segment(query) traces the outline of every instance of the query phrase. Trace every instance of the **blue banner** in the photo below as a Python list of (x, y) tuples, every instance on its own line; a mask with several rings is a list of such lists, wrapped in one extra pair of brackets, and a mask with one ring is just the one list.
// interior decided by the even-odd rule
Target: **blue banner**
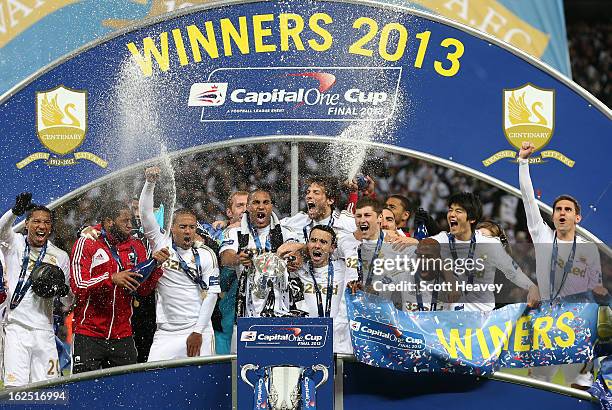
[(405, 312), (397, 310), (391, 302), (377, 296), (361, 292), (354, 295), (347, 290), (346, 295), (354, 353), (358, 360), (369, 365), (404, 371), (455, 373), (482, 375), (490, 374), (502, 367), (518, 368), (559, 364), (586, 362), (592, 358), (596, 334), (598, 305), (591, 303), (543, 303), (539, 309), (527, 309), (525, 304), (514, 304), (488, 312), (447, 311), (435, 312)]

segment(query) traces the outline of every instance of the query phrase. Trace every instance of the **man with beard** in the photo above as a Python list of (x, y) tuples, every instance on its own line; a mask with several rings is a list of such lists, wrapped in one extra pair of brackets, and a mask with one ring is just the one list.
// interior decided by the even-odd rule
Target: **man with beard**
[(190, 210), (182, 208), (174, 211), (169, 234), (163, 233), (155, 218), (153, 210), (153, 199), (155, 184), (160, 174), (160, 167), (150, 167), (145, 170), (146, 181), (140, 197), (139, 208), (145, 236), (154, 251), (166, 248), (170, 250), (170, 256), (163, 266), (163, 274), (156, 288), (156, 316), (157, 328), (148, 358), (148, 362), (189, 357), (212, 355), (215, 353), (213, 328), (211, 322), (211, 316), (220, 292), (218, 263), (214, 252), (204, 245), (196, 246), (195, 241), (197, 222), (196, 215)]
[[(137, 356), (131, 323), (133, 294), (145, 295), (152, 291), (162, 272), (157, 266), (168, 258), (168, 250), (159, 250), (155, 252), (152, 259), (147, 260), (147, 252), (142, 242), (132, 236), (131, 212), (127, 204), (112, 199), (102, 207), (100, 218), (102, 222), (99, 238), (95, 239), (80, 237), (73, 247), (71, 261), (71, 286), (76, 298), (76, 306), (74, 310), (74, 330), (73, 373), (78, 373), (111, 367), (136, 363)], [(134, 269), (140, 262), (139, 269)]]
[[(6, 290), (8, 307), (5, 314), (4, 379), (4, 387), (14, 387), (45, 380), (60, 376), (52, 316), (53, 298), (41, 298), (32, 291), (30, 275), (33, 269), (43, 263), (55, 265), (63, 271), (67, 284), (69, 273), (69, 261), (67, 253), (53, 245), (48, 239), (53, 227), (52, 213), (47, 207), (31, 204), (32, 194), (26, 192), (18, 195), (14, 207), (3, 215), (0, 220), (0, 249), (5, 263), (4, 273), (8, 286)], [(18, 216), (23, 215), (26, 211), (25, 235), (13, 233), (12, 227)], [(67, 306), (71, 305), (67, 297), (61, 301)]]
[[(609, 292), (602, 285), (602, 272), (599, 253), (596, 245), (576, 234), (577, 224), (581, 221), (580, 206), (576, 199), (568, 195), (562, 195), (556, 198), (553, 204), (552, 221), (555, 229), (551, 229), (542, 219), (536, 200), (529, 172), (529, 163), (528, 159), (535, 149), (533, 143), (523, 142), (519, 155), (519, 182), (526, 215), (528, 228), (535, 247), (536, 261), (536, 276), (544, 300), (551, 300), (590, 291), (591, 289), (596, 296), (605, 297)], [(551, 381), (558, 369), (562, 369), (566, 383), (575, 388), (586, 390), (593, 383), (592, 362), (584, 364), (580, 363), (557, 366), (545, 366), (533, 368), (530, 375), (538, 380)]]
[(331, 226), (339, 237), (354, 232), (355, 228), (353, 215), (350, 212), (335, 210), (339, 195), (339, 184), (337, 179), (332, 177), (314, 177), (306, 180), (307, 188), (305, 194), (305, 200), (307, 207), (307, 212), (300, 211), (296, 215), (282, 219), (281, 224), (289, 227), (298, 234), (300, 242), (305, 244), (308, 243), (308, 236), (311, 229), (316, 225)]
[[(519, 266), (506, 252), (499, 239), (485, 236), (475, 228), (482, 216), (482, 205), (478, 197), (472, 193), (466, 192), (451, 195), (448, 200), (447, 220), (449, 227), (449, 232), (443, 231), (431, 237), (441, 244), (441, 254), (444, 261), (453, 260), (453, 273), (458, 276), (458, 282), (456, 286), (462, 291), (462, 295), (457, 304), (448, 307), (451, 310), (484, 311), (494, 310), (495, 306), (495, 292), (489, 289), (483, 290), (480, 286), (494, 283), (495, 272), (498, 268), (509, 280), (521, 288), (528, 290), (527, 301), (530, 307), (535, 307), (539, 304), (540, 298), (538, 287), (523, 273)], [(466, 287), (478, 286), (480, 290), (470, 291)]]
[[(247, 203), (247, 210), (243, 215), (239, 227), (229, 229), (220, 250), (221, 266), (235, 268), (238, 279), (237, 309), (236, 317), (260, 317), (267, 299), (257, 297), (250, 291), (253, 286), (252, 275), (247, 275), (247, 269), (253, 265), (252, 256), (268, 253), (275, 253), (287, 242), (298, 242), (298, 237), (291, 229), (281, 225), (277, 216), (273, 212), (273, 203), (270, 191), (259, 188), (250, 192)], [(288, 300), (288, 292), (283, 292), (275, 287), (274, 292), (275, 308), (280, 303)], [(232, 342), (232, 351), (235, 351), (236, 343), (236, 332), (234, 331)]]
[(331, 227), (323, 225), (317, 225), (312, 228), (308, 239), (307, 248), (308, 261), (292, 275), (300, 280), (303, 291), (301, 300), (296, 300), (296, 308), (308, 312), (309, 317), (332, 317), (334, 324), (334, 353), (350, 353), (350, 340), (345, 337), (348, 333), (348, 321), (338, 321), (338, 316), (341, 309), (341, 305), (346, 284), (345, 275), (346, 269), (342, 260), (329, 260), (336, 247), (336, 233)]

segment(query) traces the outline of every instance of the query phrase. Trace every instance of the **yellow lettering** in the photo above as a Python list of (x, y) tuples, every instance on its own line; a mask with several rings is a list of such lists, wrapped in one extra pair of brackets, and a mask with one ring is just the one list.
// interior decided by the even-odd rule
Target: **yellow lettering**
[(557, 345), (562, 348), (569, 347), (573, 345), (575, 341), (575, 333), (573, 329), (568, 325), (563, 322), (564, 318), (568, 320), (568, 322), (574, 319), (575, 315), (571, 312), (565, 312), (557, 318), (556, 324), (557, 328), (563, 332), (567, 335), (567, 340), (563, 340), (562, 338), (558, 336), (554, 339)]
[(482, 354), (483, 358), (487, 358), (490, 357), (490, 352), (482, 329), (476, 329), (476, 334), (477, 338)]
[(187, 65), (189, 62), (185, 49), (183, 40), (182, 35), (180, 29), (172, 29), (173, 38), (176, 46), (177, 53), (179, 58), (180, 65), (183, 66)]
[[(279, 15), (280, 23), (280, 31), (281, 51), (289, 51), (289, 37), (292, 38), (297, 50), (304, 50), (304, 46), (299, 34), (304, 30), (304, 22), (301, 16), (294, 14), (288, 14), (284, 13)], [(293, 22), (293, 27), (289, 27), (291, 22)]]
[(200, 52), (200, 46), (202, 46), (209, 56), (214, 59), (219, 57), (219, 53), (212, 22), (208, 21), (205, 23), (206, 33), (206, 38), (201, 32), (197, 26), (193, 25), (187, 26), (187, 31), (193, 56), (194, 62), (199, 62), (203, 60)]
[(440, 342), (452, 358), (458, 358), (457, 349), (459, 349), (466, 359), (471, 360), (472, 356), (471, 337), (472, 329), (466, 329), (465, 341), (465, 345), (462, 341), (459, 335), (459, 329), (451, 329), (448, 343), (446, 340), (442, 329), (435, 329)]
[(272, 35), (272, 30), (269, 28), (264, 28), (261, 23), (272, 21), (274, 20), (274, 14), (266, 14), (262, 15), (257, 15), (253, 16), (253, 27), (255, 46), (255, 52), (274, 52), (276, 49), (276, 45), (264, 44), (264, 37), (268, 37)]
[(518, 352), (527, 351), (530, 349), (529, 345), (523, 343), (523, 338), (529, 336), (529, 329), (526, 329), (525, 325), (530, 321), (530, 316), (521, 316), (517, 321), (515, 326), (516, 330), (515, 329), (514, 344), (514, 350)]
[(152, 61), (151, 56), (152, 54), (159, 66), (160, 70), (167, 71), (169, 68), (168, 39), (168, 33), (163, 31), (160, 35), (161, 47), (161, 53), (158, 49), (153, 39), (149, 37), (145, 37), (143, 40), (144, 57), (137, 48), (135, 44), (131, 42), (127, 44), (128, 49), (140, 67), (141, 70), (145, 76), (152, 76)]
[(250, 54), (247, 21), (245, 15), (238, 18), (239, 24), (239, 32), (229, 19), (225, 18), (220, 21), (220, 24), (222, 32), (223, 47), (225, 56), (232, 56), (232, 46), (230, 40), (231, 39), (238, 48), (242, 54)]
[(314, 13), (309, 19), (309, 26), (312, 31), (317, 34), (323, 39), (323, 43), (319, 43), (313, 39), (308, 40), (309, 47), (314, 50), (319, 52), (328, 50), (331, 46), (333, 41), (331, 34), (325, 29), (321, 27), (317, 22), (321, 21), (326, 24), (332, 23), (333, 19), (328, 15), (324, 13)]
[(513, 328), (511, 321), (505, 321), (505, 331), (496, 326), (489, 327), (489, 331), (494, 347), (494, 354), (498, 354), (501, 350), (502, 343), (503, 341), (503, 350), (509, 350), (509, 340), (511, 336)]
[(547, 333), (551, 328), (553, 324), (553, 317), (538, 317), (535, 321), (533, 327), (533, 349), (537, 350), (540, 349), (540, 339), (542, 339), (544, 347), (548, 348), (552, 348), (552, 344), (549, 337)]

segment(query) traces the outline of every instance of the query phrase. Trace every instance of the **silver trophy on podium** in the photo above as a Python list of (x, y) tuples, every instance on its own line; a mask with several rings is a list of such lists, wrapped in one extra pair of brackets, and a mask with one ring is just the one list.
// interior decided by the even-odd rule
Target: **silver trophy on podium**
[[(252, 364), (244, 364), (241, 369), (241, 377), (243, 381), (253, 388), (256, 393), (257, 387), (248, 379), (247, 374), (250, 371), (256, 371), (259, 378), (256, 384), (259, 386), (263, 382), (263, 387), (267, 396), (266, 409), (275, 410), (300, 410), (303, 408), (302, 403), (306, 397), (306, 402), (315, 402), (316, 390), (328, 380), (328, 368), (320, 363), (309, 368), (293, 365), (269, 366), (260, 369), (258, 365)], [(321, 380), (314, 386), (314, 391), (309, 391), (308, 383), (304, 383), (304, 379), (307, 374), (321, 372), (322, 376)]]

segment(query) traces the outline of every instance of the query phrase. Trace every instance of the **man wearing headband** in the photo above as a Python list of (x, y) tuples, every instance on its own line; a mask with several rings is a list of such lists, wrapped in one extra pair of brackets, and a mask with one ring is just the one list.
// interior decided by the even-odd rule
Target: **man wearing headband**
[(190, 210), (184, 208), (174, 211), (170, 232), (166, 233), (162, 232), (153, 212), (153, 198), (155, 183), (159, 178), (160, 170), (157, 166), (145, 169), (146, 181), (140, 197), (139, 208), (145, 236), (149, 242), (153, 251), (165, 248), (169, 250), (170, 256), (163, 266), (163, 274), (158, 283), (156, 290), (156, 316), (157, 328), (148, 358), (148, 362), (189, 357), (213, 355), (215, 353), (213, 328), (211, 322), (211, 316), (220, 290), (219, 281), (219, 271), (217, 259), (213, 251), (204, 245), (195, 246), (197, 221), (196, 215)]

